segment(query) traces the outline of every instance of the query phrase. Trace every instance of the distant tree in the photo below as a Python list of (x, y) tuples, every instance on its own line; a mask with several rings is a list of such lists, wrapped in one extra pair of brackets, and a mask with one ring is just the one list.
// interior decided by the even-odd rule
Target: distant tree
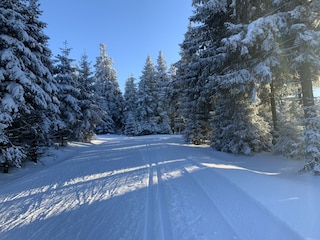
[(132, 111), (128, 111), (126, 114), (125, 121), (125, 127), (124, 134), (127, 136), (136, 136), (139, 132), (138, 127), (139, 125), (137, 123), (136, 118), (133, 112)]
[(156, 86), (158, 94), (157, 99), (157, 111), (159, 114), (159, 119), (158, 128), (157, 132), (165, 134), (169, 134), (172, 133), (170, 117), (169, 119), (170, 101), (167, 100), (169, 100), (170, 88), (170, 76), (167, 71), (167, 65), (162, 51), (160, 51), (159, 54), (157, 61), (156, 72), (156, 78), (157, 82)]
[(137, 119), (138, 115), (137, 106), (137, 87), (135, 81), (135, 79), (132, 74), (127, 80), (125, 85), (124, 102), (124, 117), (125, 127), (124, 134), (130, 136), (134, 136), (138, 134), (139, 132)]
[(70, 58), (71, 48), (68, 47), (68, 43), (64, 41), (64, 47), (60, 49), (61, 53), (56, 56), (54, 72), (54, 76), (57, 82), (58, 90), (58, 97), (60, 101), (60, 107), (61, 117), (65, 124), (65, 126), (58, 131), (57, 135), (66, 135), (72, 139), (76, 140), (78, 132), (77, 126), (79, 123), (79, 119), (83, 118), (80, 105), (80, 93), (79, 84), (77, 76), (77, 70), (75, 64), (75, 60)]
[(157, 133), (157, 125), (159, 121), (159, 115), (157, 109), (158, 96), (157, 89), (156, 70), (154, 65), (150, 56), (148, 56), (140, 79), (138, 90), (138, 115), (139, 113), (138, 119), (140, 126), (141, 131), (140, 134), (150, 134)]
[(103, 110), (103, 119), (105, 123), (97, 126), (97, 133), (121, 133), (123, 130), (123, 111), (124, 103), (122, 94), (118, 83), (117, 76), (115, 69), (113, 69), (113, 64), (112, 60), (108, 55), (106, 51), (106, 47), (104, 44), (100, 44), (100, 56), (97, 58), (95, 66), (96, 69), (95, 74), (95, 92), (97, 99), (97, 103), (99, 107)]
[(14, 165), (19, 166), (26, 155), (30, 150), (28, 146), (47, 143), (49, 130), (61, 124), (58, 117), (59, 111), (58, 106), (59, 102), (56, 97), (57, 90), (55, 81), (51, 73), (51, 63), (50, 59), (51, 53), (47, 46), (48, 37), (44, 34), (43, 30), (46, 24), (39, 20), (40, 12), (37, 1), (2, 0), (0, 4), (0, 90), (0, 143), (2, 147), (2, 153), (7, 161)]
[(180, 133), (183, 128), (184, 128), (184, 124), (181, 117), (178, 112), (179, 106), (178, 97), (180, 93), (179, 90), (180, 89), (177, 83), (177, 68), (175, 64), (171, 64), (169, 72), (170, 77), (170, 81), (168, 87), (168, 101), (170, 102), (168, 111), (168, 115), (170, 120), (170, 125), (173, 132), (174, 133)]

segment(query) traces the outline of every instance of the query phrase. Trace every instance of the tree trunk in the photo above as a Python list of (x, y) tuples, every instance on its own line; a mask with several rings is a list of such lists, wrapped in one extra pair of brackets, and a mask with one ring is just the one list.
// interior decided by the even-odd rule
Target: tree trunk
[(273, 125), (275, 131), (277, 131), (278, 130), (277, 121), (276, 103), (275, 98), (274, 91), (274, 87), (273, 82), (271, 82), (270, 87), (270, 99), (271, 109)]
[(310, 106), (314, 106), (314, 100), (312, 82), (310, 67), (309, 68), (308, 63), (303, 63), (301, 67), (300, 74), (300, 78), (302, 94), (302, 101), (304, 109), (304, 114), (305, 118), (309, 118), (310, 117), (309, 110), (310, 112), (309, 108)]

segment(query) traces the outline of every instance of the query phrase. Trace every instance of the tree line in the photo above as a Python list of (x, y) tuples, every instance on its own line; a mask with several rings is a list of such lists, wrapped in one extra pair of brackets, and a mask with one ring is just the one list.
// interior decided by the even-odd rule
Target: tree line
[(95, 62), (93, 71), (87, 55), (83, 55), (78, 63), (70, 57), (71, 50), (66, 41), (59, 54), (53, 57), (48, 45), (49, 37), (44, 34), (46, 24), (39, 19), (41, 15), (40, 5), (37, 0), (5, 0), (0, 3), (0, 100), (0, 142), (2, 157), (2, 161), (20, 167), (23, 160), (29, 158), (36, 160), (37, 156), (41, 149), (54, 144), (62, 144), (66, 139), (77, 141), (89, 142), (94, 134), (104, 134), (108, 133), (134, 135), (162, 133), (172, 133), (171, 127), (172, 123), (169, 116), (168, 86), (170, 79), (163, 53), (159, 52), (158, 65), (154, 65), (150, 56), (148, 56), (138, 89), (134, 77), (130, 75), (126, 85), (126, 94), (122, 94), (118, 83), (117, 74), (113, 66), (113, 61), (108, 55), (104, 44), (100, 44), (100, 53)]
[(319, 77), (319, 58), (320, 44), (319, 19), (320, 1), (280, 0), (192, 0), (193, 14), (190, 18), (190, 24), (181, 43), (180, 60), (168, 69), (163, 53), (159, 53), (156, 65), (147, 57), (139, 82), (132, 75), (127, 79), (124, 94), (121, 93), (112, 60), (108, 55), (104, 44), (100, 44), (100, 54), (96, 59), (94, 73), (84, 53), (78, 65), (69, 56), (71, 50), (66, 43), (54, 60), (47, 44), (48, 38), (42, 31), (47, 25), (39, 20), (40, 13), (38, 0), (5, 0), (0, 2), (0, 85), (1, 89), (0, 142), (4, 158), (12, 164), (19, 165), (31, 150), (32, 146), (49, 145), (63, 137), (79, 141), (89, 141), (94, 134), (110, 133), (135, 135), (182, 133), (186, 141), (197, 144), (208, 143), (216, 150), (239, 154), (250, 154), (261, 151), (272, 151), (289, 157), (308, 159), (305, 170), (316, 168), (320, 155), (320, 131), (319, 104), (313, 96), (313, 84)]

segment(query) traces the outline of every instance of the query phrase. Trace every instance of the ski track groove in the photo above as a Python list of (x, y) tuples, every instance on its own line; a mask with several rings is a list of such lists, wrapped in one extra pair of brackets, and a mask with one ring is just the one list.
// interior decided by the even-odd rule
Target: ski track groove
[(154, 189), (153, 182), (153, 167), (150, 163), (149, 165), (148, 182), (147, 190), (146, 203), (145, 223), (145, 227), (144, 238), (145, 240), (154, 239), (153, 233), (154, 234), (153, 230), (154, 226), (154, 219), (153, 208), (154, 210), (153, 201), (153, 187)]
[(160, 167), (157, 162), (156, 165), (156, 170), (158, 183), (157, 186), (158, 200), (159, 208), (160, 220), (162, 232), (162, 238), (163, 240), (172, 239), (172, 232), (171, 225), (168, 208), (168, 204), (167, 202), (163, 184), (164, 184), (162, 180)]
[(148, 162), (149, 170), (148, 183), (147, 194), (146, 207), (145, 230), (144, 240), (155, 239), (161, 239), (163, 240), (172, 239), (172, 230), (167, 201), (164, 186), (162, 179), (162, 175), (161, 170), (159, 165), (160, 159), (156, 158), (160, 156), (153, 155), (151, 158), (151, 152), (152, 144), (146, 143), (146, 149), (145, 154), (148, 159), (143, 158), (143, 160)]
[[(235, 234), (231, 226), (225, 220), (219, 211), (206, 193), (200, 188), (198, 183), (194, 180), (189, 172), (184, 167), (180, 165), (176, 168), (180, 170), (182, 181), (179, 179), (169, 184), (168, 191), (172, 193), (171, 198), (172, 214), (176, 217), (172, 219), (175, 223), (174, 239), (195, 239), (199, 240), (220, 239), (236, 239)], [(195, 190), (197, 192), (192, 192), (185, 190), (190, 188)], [(208, 225), (208, 221), (210, 221), (210, 230), (204, 226)], [(192, 194), (191, 198), (187, 197)], [(193, 218), (189, 216), (196, 216)]]

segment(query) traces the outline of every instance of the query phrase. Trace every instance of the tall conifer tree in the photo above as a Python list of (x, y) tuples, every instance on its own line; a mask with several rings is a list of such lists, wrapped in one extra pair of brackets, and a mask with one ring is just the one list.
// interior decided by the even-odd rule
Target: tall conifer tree
[(58, 106), (59, 102), (55, 96), (57, 91), (55, 83), (50, 70), (51, 61), (50, 60), (51, 53), (47, 46), (48, 37), (43, 32), (46, 25), (38, 19), (41, 13), (36, 0), (23, 2), (18, 0), (4, 0), (0, 2), (0, 86), (1, 90), (0, 99), (1, 103), (0, 126), (0, 140), (6, 160), (17, 166), (21, 164), (21, 162), (28, 150), (25, 146), (28, 139), (33, 139), (33, 144), (41, 143), (45, 144), (48, 140), (47, 135), (51, 128), (60, 124), (58, 116), (59, 112)]
[(135, 79), (132, 74), (127, 80), (125, 85), (124, 102), (124, 107), (125, 105), (124, 111), (124, 115), (125, 129), (124, 133), (129, 136), (133, 136), (138, 134), (139, 132), (138, 126), (139, 127), (137, 120), (138, 115), (137, 108), (137, 87), (135, 81)]
[[(234, 1), (232, 4), (227, 1), (217, 1), (216, 4), (203, 6), (200, 2), (199, 9), (207, 9), (207, 12), (211, 13), (209, 22), (204, 16), (201, 21), (204, 27), (212, 30), (214, 33), (223, 32), (223, 35), (213, 40), (216, 49), (213, 55), (213, 61), (218, 61), (211, 73), (208, 86), (212, 86), (216, 103), (216, 107), (212, 124), (213, 129), (212, 146), (217, 149), (229, 152), (249, 154), (253, 151), (269, 150), (271, 144), (270, 125), (259, 114), (258, 104), (259, 102), (258, 94), (260, 86), (271, 82), (270, 73), (270, 67), (278, 62), (271, 55), (265, 62), (258, 60), (261, 52), (270, 50), (273, 47), (272, 40), (273, 35), (266, 31), (264, 27), (269, 25), (269, 21), (264, 22), (264, 24), (255, 23), (251, 25), (252, 19), (256, 18), (254, 9), (261, 6), (258, 0), (254, 3), (251, 1)], [(261, 27), (260, 32), (251, 30), (257, 26)], [(260, 39), (265, 40), (261, 46)]]
[(157, 89), (156, 70), (154, 65), (150, 56), (148, 56), (140, 79), (138, 91), (138, 112), (139, 114), (138, 119), (140, 124), (141, 134), (150, 134), (157, 133), (157, 125), (159, 121), (159, 115), (157, 109), (157, 104), (158, 98)]
[(61, 53), (56, 56), (56, 62), (54, 71), (55, 75), (54, 75), (57, 82), (58, 90), (59, 90), (58, 95), (60, 102), (60, 110), (62, 119), (66, 125), (57, 134), (69, 137), (75, 140), (78, 133), (77, 133), (76, 129), (79, 122), (78, 121), (82, 118), (82, 114), (80, 104), (80, 95), (78, 79), (76, 75), (77, 73), (74, 59), (71, 59), (70, 56), (71, 48), (68, 47), (68, 43), (64, 41), (64, 47), (60, 49)]
[(166, 62), (162, 51), (160, 51), (159, 54), (157, 61), (156, 72), (157, 84), (158, 100), (157, 104), (158, 104), (157, 110), (159, 114), (158, 132), (160, 133), (167, 134), (172, 133), (169, 116), (170, 102), (168, 101), (170, 92), (170, 77), (167, 70), (167, 64)]
[[(181, 45), (181, 59), (177, 65), (178, 69), (177, 76), (177, 84), (182, 88), (179, 100), (179, 111), (185, 123), (185, 128), (183, 132), (184, 137), (187, 141), (199, 144), (211, 139), (211, 133), (212, 129), (210, 124), (211, 112), (213, 109), (213, 103), (211, 95), (211, 89), (207, 89), (208, 78), (213, 72), (213, 68), (219, 66), (217, 59), (213, 58), (217, 45), (212, 39), (212, 37), (219, 37), (219, 35), (215, 36), (211, 27), (200, 23), (208, 20), (208, 24), (212, 24), (220, 21), (222, 18), (218, 18), (213, 21), (211, 16), (212, 12), (208, 11), (207, 7), (209, 4), (205, 1), (194, 1), (193, 4), (197, 9), (194, 15), (190, 18), (191, 22), (182, 44)], [(220, 34), (224, 31), (216, 31)], [(191, 25), (195, 22), (194, 26)]]
[(77, 132), (76, 138), (80, 141), (88, 142), (94, 134), (95, 129), (97, 124), (102, 123), (101, 115), (101, 111), (94, 101), (93, 88), (94, 81), (93, 74), (90, 68), (90, 64), (88, 61), (88, 56), (85, 54), (83, 54), (80, 61), (80, 65), (78, 71), (78, 79), (80, 95), (80, 106), (82, 114), (81, 120), (79, 119), (76, 132)]
[(119, 133), (123, 131), (123, 111), (124, 103), (122, 94), (118, 83), (116, 71), (113, 67), (113, 61), (108, 55), (106, 51), (106, 47), (104, 44), (100, 44), (100, 54), (97, 58), (95, 66), (96, 70), (95, 75), (95, 86), (96, 88), (95, 93), (98, 99), (97, 103), (104, 112), (103, 117), (105, 124), (98, 126), (97, 131), (100, 133)]

